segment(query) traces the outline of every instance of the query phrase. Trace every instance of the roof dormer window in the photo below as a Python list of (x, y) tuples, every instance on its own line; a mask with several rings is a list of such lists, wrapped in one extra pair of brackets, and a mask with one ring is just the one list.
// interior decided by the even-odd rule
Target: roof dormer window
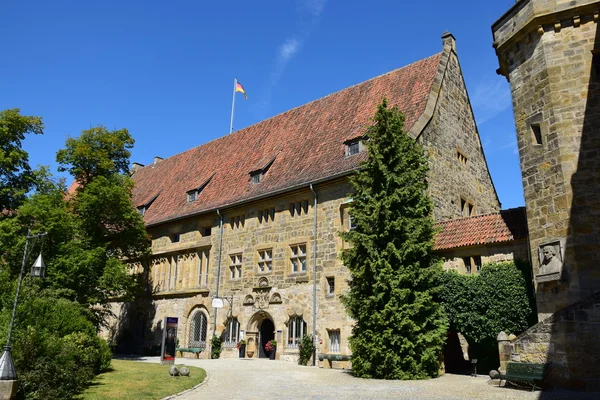
[(140, 215), (144, 215), (146, 211), (146, 206), (139, 206), (141, 207), (137, 207), (138, 212)]
[(197, 201), (199, 196), (202, 191), (208, 184), (214, 176), (215, 174), (214, 172), (209, 178), (204, 181), (201, 185), (195, 188), (188, 191), (187, 192), (187, 201), (188, 203)]
[(197, 200), (197, 198), (198, 192), (195, 190), (187, 193), (188, 196), (187, 201), (189, 202), (193, 202)]
[(352, 156), (358, 154), (363, 151), (365, 147), (361, 138), (357, 138), (345, 142), (345, 156), (347, 157)]
[(261, 171), (255, 171), (250, 174), (251, 176), (251, 182), (252, 184), (256, 184), (260, 182), (262, 179), (264, 175), (265, 174)]
[(250, 176), (250, 183), (255, 184), (260, 183), (263, 179), (268, 170), (274, 162), (277, 155), (276, 155), (265, 162), (263, 158), (259, 164), (258, 163), (258, 168), (255, 168), (249, 172)]

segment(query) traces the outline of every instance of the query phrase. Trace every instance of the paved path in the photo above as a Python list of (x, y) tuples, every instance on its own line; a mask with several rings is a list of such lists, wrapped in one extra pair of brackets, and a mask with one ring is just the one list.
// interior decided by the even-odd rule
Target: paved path
[[(459, 375), (447, 374), (439, 378), (423, 381), (400, 381), (368, 380), (355, 378), (346, 371), (306, 367), (287, 362), (262, 359), (230, 359), (206, 360), (178, 359), (178, 363), (200, 367), (205, 369), (209, 378), (206, 383), (194, 390), (177, 397), (173, 400), (230, 399), (266, 400), (273, 399), (437, 399), (452, 400), (483, 399), (538, 399), (542, 400), (591, 399), (596, 397), (583, 394), (567, 393), (545, 393), (499, 387), (488, 384), (489, 378), (485, 376), (473, 377)], [(158, 358), (143, 358), (147, 362), (158, 362)]]

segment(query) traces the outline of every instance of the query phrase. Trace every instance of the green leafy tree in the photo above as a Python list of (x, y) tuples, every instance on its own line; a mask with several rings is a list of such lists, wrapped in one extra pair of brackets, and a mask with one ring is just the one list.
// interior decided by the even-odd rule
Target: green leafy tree
[(351, 274), (348, 293), (343, 298), (348, 313), (356, 321), (349, 341), (352, 351), (353, 374), (367, 378), (400, 379), (421, 379), (438, 375), (440, 366), (439, 362), (448, 322), (442, 308), (434, 299), (438, 286), (438, 278), (441, 268), (433, 254), (434, 229), (431, 215), (432, 205), (427, 193), (428, 162), (422, 148), (403, 131), (404, 117), (396, 107), (389, 109), (385, 99), (378, 107), (373, 124), (364, 134), (368, 157), (350, 180), (354, 192), (350, 212), (356, 228), (341, 235), (354, 245), (341, 255)]
[(102, 126), (84, 130), (78, 138), (69, 138), (66, 143), (66, 148), (58, 151), (57, 156), (57, 161), (60, 165), (59, 172), (69, 171), (81, 186), (91, 182), (95, 178), (99, 176), (109, 177), (118, 174), (128, 174), (130, 151), (134, 144), (134, 140), (126, 129), (115, 130), (111, 131)]
[(442, 289), (439, 293), (439, 298), (443, 305), (449, 318), (451, 331), (462, 333), (469, 343), (471, 358), (478, 358), (478, 365), (480, 370), (496, 368), (498, 364), (498, 352), (496, 338), (501, 331), (518, 334), (528, 328), (532, 312), (527, 285), (522, 271), (517, 268), (513, 262), (504, 262), (484, 265), (479, 275), (460, 275), (454, 271), (445, 271), (440, 278)]
[(42, 134), (44, 126), (40, 117), (28, 116), (24, 116), (20, 114), (20, 110), (16, 108), (0, 111), (0, 217), (3, 210), (13, 210), (25, 199), (25, 195), (33, 186), (35, 179), (29, 164), (28, 154), (22, 147), (22, 143), (27, 134)]

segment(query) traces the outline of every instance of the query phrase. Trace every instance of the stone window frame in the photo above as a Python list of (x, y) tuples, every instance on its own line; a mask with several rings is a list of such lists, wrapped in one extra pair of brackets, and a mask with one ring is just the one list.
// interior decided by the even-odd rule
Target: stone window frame
[(197, 267), (198, 267), (197, 274), (197, 287), (208, 287), (208, 276), (209, 276), (208, 272), (210, 265), (210, 248), (203, 249), (199, 249), (196, 253), (198, 258)]
[(208, 311), (202, 307), (195, 307), (190, 313), (188, 317), (189, 325), (188, 323), (187, 347), (193, 347), (206, 348), (206, 345), (208, 333)]
[(224, 324), (225, 328), (223, 332), (223, 347), (230, 348), (235, 347), (239, 341), (240, 335), (240, 323), (238, 317), (231, 316), (227, 318)]
[[(545, 149), (547, 145), (547, 127), (543, 120), (543, 117), (541, 113), (538, 113), (526, 119), (525, 123), (526, 125), (528, 140), (532, 147), (536, 149)], [(537, 137), (537, 133), (539, 133), (539, 138), (540, 142), (538, 142)]]
[(303, 337), (307, 334), (307, 324), (302, 315), (295, 315), (290, 316), (287, 322), (287, 333), (286, 348), (291, 349), (298, 349)]
[(461, 196), (459, 201), (460, 207), (460, 213), (462, 218), (469, 217), (471, 217), (475, 215), (475, 206), (474, 202), (468, 199), (467, 197)]
[[(262, 275), (269, 274), (273, 272), (273, 257), (274, 251), (273, 247), (265, 247), (256, 250), (258, 255), (256, 266), (257, 264), (257, 274)], [(270, 258), (265, 258), (263, 254), (267, 254), (270, 253)], [(261, 269), (261, 265), (264, 267)]]
[[(289, 253), (290, 273), (293, 275), (306, 274), (308, 270), (308, 262), (307, 262), (309, 250), (307, 242), (300, 242), (298, 243), (294, 243), (289, 245), (290, 255)], [(297, 271), (294, 271), (294, 260), (297, 260), (299, 262)], [(303, 247), (304, 249), (304, 253), (300, 253), (299, 250)], [(293, 252), (296, 247), (297, 252)], [(304, 263), (301, 263), (303, 259)]]
[(239, 230), (245, 227), (245, 215), (238, 215), (230, 217), (229, 222), (229, 226), (231, 230)]
[(336, 354), (341, 353), (341, 329), (337, 328), (338, 329), (327, 329), (329, 346), (328, 346), (330, 355), (331, 354)]
[(258, 220), (259, 224), (266, 224), (274, 222), (276, 213), (275, 211), (275, 207), (272, 207), (264, 209), (258, 211)]
[(325, 281), (326, 287), (326, 296), (329, 297), (334, 297), (335, 295), (335, 277), (333, 276), (327, 276)]
[(303, 217), (308, 215), (309, 205), (309, 201), (306, 199), (290, 203), (289, 208), (290, 217), (293, 218), (299, 217)]
[(462, 150), (458, 147), (456, 148), (457, 158), (458, 160), (460, 165), (467, 166), (468, 162), (468, 158)]
[(470, 256), (466, 256), (462, 257), (463, 263), (465, 267), (466, 271), (466, 274), (480, 273), (482, 266), (482, 259), (481, 255), (472, 255)]
[[(241, 280), (242, 276), (243, 257), (243, 253), (239, 252), (235, 253), (229, 254), (229, 260), (230, 258), (229, 267), (229, 281), (236, 281)], [(237, 277), (235, 276), (237, 272)]]

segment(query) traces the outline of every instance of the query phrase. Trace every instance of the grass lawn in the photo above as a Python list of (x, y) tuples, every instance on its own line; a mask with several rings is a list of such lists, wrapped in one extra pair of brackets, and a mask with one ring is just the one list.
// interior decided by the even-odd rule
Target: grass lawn
[(163, 398), (191, 388), (205, 380), (206, 374), (202, 368), (190, 367), (190, 377), (171, 377), (168, 372), (170, 366), (166, 365), (120, 360), (112, 360), (112, 371), (101, 374), (95, 378), (91, 386), (76, 399), (85, 400), (117, 399), (122, 400), (153, 400)]

